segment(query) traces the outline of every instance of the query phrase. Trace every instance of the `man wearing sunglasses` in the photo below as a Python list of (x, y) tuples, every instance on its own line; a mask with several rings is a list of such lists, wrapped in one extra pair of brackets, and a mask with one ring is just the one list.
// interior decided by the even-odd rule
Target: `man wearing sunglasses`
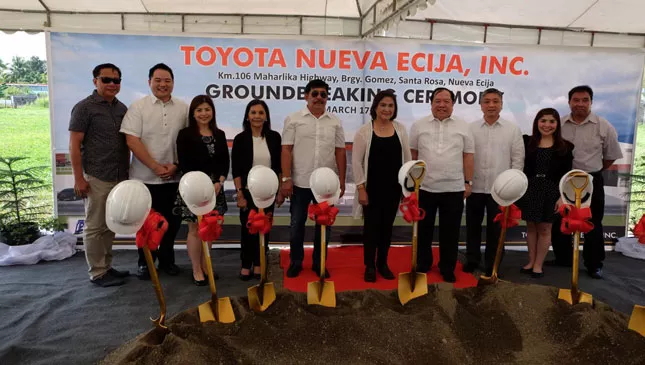
[[(173, 210), (180, 179), (177, 173), (178, 159), (176, 142), (179, 131), (188, 125), (188, 105), (182, 100), (172, 95), (174, 87), (174, 74), (169, 66), (161, 63), (153, 66), (149, 71), (149, 86), (152, 94), (135, 101), (130, 107), (124, 119), (121, 132), (125, 134), (127, 143), (134, 156), (130, 170), (130, 177), (141, 181), (149, 188), (152, 199), (152, 208), (164, 216), (168, 223), (168, 228), (162, 239), (158, 250), (153, 253), (153, 261), (158, 257), (160, 270), (173, 277), (180, 273), (179, 267), (175, 264), (174, 241), (181, 224), (181, 216), (173, 214)], [(151, 280), (143, 250), (139, 248), (138, 277), (142, 280)]]
[(124, 135), (119, 132), (127, 107), (115, 97), (120, 92), (121, 72), (117, 66), (107, 63), (96, 66), (93, 71), (93, 82), (96, 88), (91, 95), (79, 102), (73, 107), (69, 126), (70, 136), (70, 155), (75, 183), (74, 188), (76, 195), (84, 198), (85, 212), (84, 246), (91, 282), (102, 287), (125, 284), (123, 278), (130, 274), (126, 271), (119, 271), (111, 267), (114, 233), (109, 230), (105, 222), (106, 201), (110, 191), (118, 182), (128, 179), (129, 159), (129, 152)]
[[(316, 168), (327, 167), (335, 171), (340, 178), (341, 198), (345, 190), (346, 156), (344, 131), (340, 119), (325, 110), (329, 94), (329, 87), (323, 80), (313, 79), (305, 86), (305, 99), (308, 105), (301, 110), (290, 115), (285, 119), (282, 140), (283, 147), (281, 156), (283, 176), (281, 186), (281, 194), (278, 198), (278, 204), (286, 197), (291, 197), (290, 211), (291, 215), (290, 250), (290, 265), (287, 271), (287, 277), (296, 277), (302, 269), (302, 262), (304, 258), (304, 237), (308, 206), (314, 199), (309, 184), (310, 175)], [(313, 271), (319, 274), (320, 252), (320, 226), (316, 225), (315, 230), (313, 261)], [(331, 237), (331, 229), (327, 226), (326, 237)], [(329, 278), (329, 273), (325, 269), (325, 276)]]

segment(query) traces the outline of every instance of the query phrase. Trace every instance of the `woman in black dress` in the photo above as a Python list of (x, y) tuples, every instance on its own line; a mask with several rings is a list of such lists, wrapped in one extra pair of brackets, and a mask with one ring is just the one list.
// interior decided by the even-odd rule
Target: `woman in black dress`
[(546, 108), (538, 111), (533, 124), (533, 131), (531, 136), (524, 135), (525, 153), (525, 161), (524, 172), (528, 178), (528, 188), (526, 194), (516, 203), (522, 211), (522, 217), (527, 223), (527, 242), (530, 262), (521, 268), (522, 273), (530, 274), (535, 278), (544, 277), (543, 264), (551, 242), (551, 225), (560, 203), (559, 180), (572, 169), (573, 155), (573, 144), (563, 139), (561, 135), (561, 123), (559, 113), (554, 108)]
[(392, 90), (383, 90), (376, 95), (370, 110), (372, 122), (364, 124), (357, 132), (353, 143), (352, 160), (352, 170), (358, 193), (357, 199), (355, 198), (353, 214), (356, 219), (364, 212), (364, 263), (366, 267), (364, 278), (365, 282), (376, 282), (376, 271), (386, 280), (392, 280), (396, 277), (389, 269), (387, 261), (391, 240), (393, 223), (398, 209), (401, 197), (401, 188), (398, 182), (398, 173), (403, 163), (411, 159), (407, 133), (404, 125), (396, 121), (397, 111), (396, 96)]
[[(183, 174), (192, 171), (200, 171), (206, 173), (213, 182), (216, 194), (216, 204), (215, 208), (220, 214), (224, 214), (227, 209), (226, 201), (223, 188), (230, 166), (227, 142), (225, 132), (217, 128), (215, 113), (215, 108), (211, 98), (206, 95), (198, 95), (192, 101), (189, 108), (189, 125), (180, 131), (177, 138), (177, 148), (179, 168)], [(207, 284), (205, 277), (206, 268), (202, 266), (204, 262), (201, 246), (201, 240), (198, 235), (197, 218), (187, 207), (178, 192), (173, 213), (177, 215), (181, 215), (183, 220), (188, 222), (187, 250), (192, 263), (192, 279), (195, 285), (202, 286)]]
[[(260, 278), (260, 264), (259, 234), (250, 234), (246, 225), (251, 208), (257, 210), (247, 187), (247, 176), (253, 166), (262, 165), (271, 168), (280, 180), (281, 174), (281, 137), (279, 133), (271, 129), (270, 116), (268, 106), (264, 101), (256, 99), (248, 103), (243, 119), (243, 131), (235, 137), (232, 149), (232, 172), (237, 193), (237, 204), (240, 209), (241, 237), (241, 257), (242, 265), (239, 277), (242, 281), (247, 281), (253, 277)], [(265, 214), (273, 214), (274, 204), (264, 210)], [(265, 237), (265, 244), (268, 248), (269, 236), (268, 233)]]

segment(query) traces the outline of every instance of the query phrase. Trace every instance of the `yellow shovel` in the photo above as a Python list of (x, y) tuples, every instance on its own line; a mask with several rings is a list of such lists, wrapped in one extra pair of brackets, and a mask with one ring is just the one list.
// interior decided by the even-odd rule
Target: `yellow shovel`
[[(231, 323), (235, 322), (235, 317), (230, 299), (229, 297), (219, 298), (217, 297), (213, 271), (210, 253), (210, 250), (206, 241), (201, 241), (206, 266), (208, 273), (208, 277), (211, 294), (211, 301), (199, 305), (198, 309), (201, 322), (217, 321), (223, 323)], [(199, 224), (202, 218), (200, 215), (198, 219)]]
[(165, 300), (154, 262), (150, 250), (147, 246), (144, 246), (143, 249), (148, 268), (153, 284), (155, 291), (160, 307), (160, 315), (158, 319), (151, 318), (156, 327), (165, 330), (169, 330), (165, 324), (166, 310), (166, 305)]
[[(265, 251), (265, 236), (263, 233), (259, 233), (260, 256), (261, 272), (261, 280), (259, 284), (248, 288), (248, 299), (250, 308), (257, 312), (264, 312), (276, 299), (276, 294), (273, 282), (267, 282), (267, 269)], [(259, 211), (262, 215), (264, 210), (260, 207)]]
[[(412, 248), (411, 271), (412, 272), (400, 273), (398, 279), (398, 294), (401, 304), (404, 305), (411, 300), (424, 295), (428, 295), (427, 274), (416, 272), (417, 262), (418, 221), (413, 221)], [(425, 165), (421, 163), (416, 165), (421, 167), (417, 176), (412, 176), (415, 186), (414, 193), (418, 196), (422, 178), (425, 173)]]
[(645, 306), (635, 305), (628, 325), (628, 329), (635, 331), (645, 337)]
[[(576, 231), (574, 235), (573, 254), (572, 276), (571, 289), (559, 289), (558, 298), (564, 300), (570, 304), (574, 305), (581, 302), (591, 304), (593, 303), (593, 299), (590, 294), (579, 291), (578, 286), (579, 251), (580, 237), (580, 231)], [(575, 192), (575, 206), (580, 209), (581, 203), (581, 199), (583, 191), (589, 183), (589, 179), (587, 174), (579, 173), (574, 173), (569, 181)], [(574, 177), (582, 177), (585, 179), (584, 184), (580, 187), (576, 186), (574, 182)]]
[[(498, 269), (500, 264), (505, 241), (506, 230), (507, 230), (506, 224), (502, 224), (502, 228), (500, 234), (494, 263), (492, 273), (490, 277), (482, 275), (479, 280), (478, 285), (486, 285), (495, 284), (499, 281), (498, 274)], [(503, 222), (507, 222), (510, 210), (512, 209), (508, 205), (504, 211)]]
[(330, 281), (325, 281), (326, 244), (326, 226), (321, 224), (321, 237), (320, 248), (321, 252), (320, 257), (320, 280), (316, 282), (309, 282), (307, 289), (307, 301), (309, 305), (319, 305), (329, 307), (336, 307), (336, 299), (334, 283)]

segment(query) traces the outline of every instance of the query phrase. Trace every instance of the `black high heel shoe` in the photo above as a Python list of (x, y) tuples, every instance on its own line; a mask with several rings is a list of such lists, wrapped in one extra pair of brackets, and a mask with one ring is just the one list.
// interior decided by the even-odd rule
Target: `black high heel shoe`
[(252, 279), (253, 278), (253, 274), (251, 270), (249, 273), (250, 274), (242, 274), (240, 271), (239, 278), (243, 281), (248, 281)]
[(192, 280), (195, 285), (198, 286), (206, 286), (208, 283), (206, 279), (202, 280), (198, 280), (194, 278), (194, 275), (191, 275)]

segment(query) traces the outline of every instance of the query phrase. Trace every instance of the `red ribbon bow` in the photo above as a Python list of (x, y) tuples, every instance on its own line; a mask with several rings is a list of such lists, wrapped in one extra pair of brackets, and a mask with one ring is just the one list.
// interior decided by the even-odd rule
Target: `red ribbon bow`
[[(499, 208), (501, 212), (496, 215), (493, 222), (500, 222), (502, 228), (510, 228), (519, 225), (519, 221), (521, 218), (521, 210), (514, 204), (507, 207), (505, 206), (500, 206)], [(509, 214), (506, 221), (504, 221), (504, 217), (506, 209), (510, 209)]]
[(573, 205), (569, 204), (562, 204), (559, 209), (559, 214), (563, 217), (560, 230), (565, 234), (572, 234), (577, 231), (584, 233), (591, 231), (595, 226), (589, 221), (592, 217), (590, 208), (577, 208)]
[(246, 225), (248, 229), (250, 234), (255, 234), (260, 233), (265, 234), (269, 233), (272, 227), (272, 216), (259, 212), (255, 210), (251, 210), (249, 214), (247, 223)]
[(643, 215), (641, 219), (639, 221), (635, 226), (633, 231), (634, 235), (638, 238), (638, 242), (642, 244), (645, 244), (645, 215)]
[(331, 226), (335, 221), (336, 216), (339, 211), (337, 207), (331, 206), (326, 202), (316, 204), (310, 204), (308, 209), (308, 213), (309, 219), (313, 220), (320, 225)]
[(409, 223), (422, 220), (425, 216), (425, 211), (419, 207), (418, 199), (416, 193), (413, 193), (409, 196), (404, 198), (401, 204), (399, 209), (403, 214), (403, 218)]
[(222, 232), (222, 225), (224, 221), (224, 217), (214, 210), (207, 214), (203, 216), (198, 228), (198, 234), (201, 240), (204, 241), (211, 242), (217, 240), (220, 236)]
[(151, 209), (142, 226), (136, 234), (136, 247), (141, 248), (147, 247), (152, 251), (157, 250), (162, 239), (168, 228), (168, 222), (161, 214), (152, 209)]

